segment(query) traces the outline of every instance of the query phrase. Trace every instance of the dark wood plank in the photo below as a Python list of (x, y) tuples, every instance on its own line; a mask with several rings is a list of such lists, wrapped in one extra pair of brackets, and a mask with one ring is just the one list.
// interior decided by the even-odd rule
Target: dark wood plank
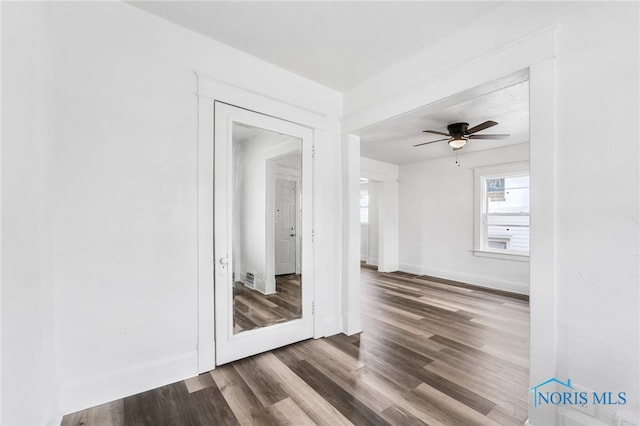
[(240, 425), (233, 412), (217, 386), (212, 386), (200, 391), (192, 393), (186, 402), (186, 415), (184, 415), (182, 420), (187, 420), (187, 424), (198, 425)]
[(262, 404), (265, 407), (276, 403), (288, 397), (288, 395), (279, 384), (272, 382), (265, 374), (260, 367), (255, 357), (251, 357), (235, 362), (234, 367), (240, 376)]
[(270, 416), (263, 405), (244, 380), (238, 373), (232, 364), (228, 364), (217, 368), (210, 373), (210, 375), (220, 390), (225, 400), (238, 420), (240, 424), (263, 424), (269, 420)]
[(188, 392), (186, 386), (183, 382), (179, 382), (136, 395), (130, 397), (124, 398), (124, 420), (126, 425), (153, 425), (161, 423), (168, 424), (179, 424), (188, 411)]
[(88, 410), (84, 410), (64, 416), (60, 426), (106, 425), (117, 426), (125, 426), (124, 415), (124, 403), (123, 399), (101, 405)]
[(330, 380), (318, 370), (306, 361), (300, 361), (293, 365), (289, 365), (290, 368), (324, 398), (340, 411), (343, 415), (356, 425), (384, 425), (388, 424), (385, 420), (364, 404), (353, 395), (347, 392), (334, 382)]
[(421, 426), (428, 426), (428, 424), (424, 422), (417, 417), (410, 413), (404, 408), (393, 405), (392, 406), (384, 410), (382, 415), (385, 420), (394, 425)]

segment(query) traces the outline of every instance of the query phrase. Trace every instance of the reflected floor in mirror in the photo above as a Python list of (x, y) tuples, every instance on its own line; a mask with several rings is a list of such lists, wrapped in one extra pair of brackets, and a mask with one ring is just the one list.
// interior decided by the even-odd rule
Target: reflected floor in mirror
[(301, 275), (297, 274), (276, 276), (276, 293), (266, 295), (251, 289), (239, 282), (234, 283), (234, 334), (244, 331), (255, 329), (284, 322), (301, 317)]

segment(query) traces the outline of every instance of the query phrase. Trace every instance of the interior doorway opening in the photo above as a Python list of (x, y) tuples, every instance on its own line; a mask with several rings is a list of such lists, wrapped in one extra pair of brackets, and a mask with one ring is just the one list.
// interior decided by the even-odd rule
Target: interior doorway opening
[(361, 265), (373, 268), (377, 270), (379, 266), (380, 240), (380, 213), (379, 208), (381, 187), (381, 182), (376, 180), (360, 177), (360, 212), (361, 258), (360, 256)]
[[(555, 255), (556, 251), (555, 215), (556, 203), (556, 136), (555, 132), (556, 112), (555, 66), (553, 43), (546, 42), (554, 37), (552, 28), (533, 40), (531, 44), (537, 48), (528, 50), (528, 55), (538, 57), (540, 52), (545, 52), (544, 59), (533, 64), (526, 60), (527, 55), (520, 55), (521, 60), (514, 59), (500, 64), (487, 60), (482, 60), (462, 70), (460, 74), (445, 79), (440, 86), (442, 90), (434, 91), (424, 86), (422, 99), (428, 99), (435, 105), (441, 97), (436, 95), (443, 93), (457, 93), (469, 87), (469, 81), (478, 81), (477, 75), (501, 77), (515, 69), (524, 69), (528, 74), (529, 84), (530, 144), (529, 151), (531, 190), (531, 237), (532, 245), (530, 253), (529, 295), (531, 304), (529, 383), (534, 384), (544, 380), (556, 367), (556, 349), (547, 345), (556, 340), (556, 315), (553, 309), (556, 300), (555, 289), (557, 284)], [(394, 101), (395, 105), (411, 105), (405, 108), (395, 108), (396, 113), (391, 115), (384, 108), (390, 105), (385, 104), (376, 109), (383, 118), (376, 121), (357, 116), (352, 119), (353, 126), (345, 125), (346, 141), (358, 141), (356, 145), (350, 147), (351, 151), (360, 153), (360, 131), (375, 125), (409, 113), (415, 109), (415, 93), (411, 99), (400, 95)], [(530, 421), (543, 424), (550, 423), (555, 415), (555, 410), (529, 411)], [(350, 294), (348, 312), (358, 312), (360, 301), (358, 295), (352, 293), (351, 288), (359, 288), (359, 283), (348, 282), (345, 292)], [(360, 253), (349, 244), (349, 269), (358, 263)], [(349, 167), (360, 169), (360, 158), (349, 158)], [(353, 174), (346, 175), (353, 179)]]

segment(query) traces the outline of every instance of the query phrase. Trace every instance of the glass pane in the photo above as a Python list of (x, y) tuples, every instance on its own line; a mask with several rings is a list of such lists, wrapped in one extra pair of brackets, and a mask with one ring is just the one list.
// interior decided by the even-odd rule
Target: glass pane
[(529, 236), (530, 232), (529, 223), (529, 216), (511, 216), (489, 215), (487, 217), (488, 226), (487, 233), (487, 247), (496, 249), (529, 252)]
[(486, 178), (487, 233), (486, 247), (497, 250), (529, 252), (529, 213), (530, 209), (529, 202), (529, 176), (517, 176), (515, 177)]
[(362, 189), (360, 195), (360, 206), (363, 207), (367, 207), (368, 205), (369, 199), (368, 190), (364, 189)]
[(362, 187), (360, 193), (360, 222), (364, 224), (368, 223), (368, 212), (369, 196), (367, 187)]
[(529, 176), (523, 176), (521, 177), (516, 177), (493, 179), (486, 179), (487, 191), (487, 213), (529, 213)]
[(302, 222), (301, 199), (302, 141), (297, 138), (234, 122), (232, 130), (233, 197), (232, 206), (232, 258), (231, 263), (234, 287), (233, 296), (233, 334), (300, 318), (302, 301), (301, 294), (301, 236), (298, 232)]
[(491, 240), (491, 238), (488, 242), (488, 247), (494, 249), (501, 249), (506, 250), (507, 248), (507, 242), (499, 240)]

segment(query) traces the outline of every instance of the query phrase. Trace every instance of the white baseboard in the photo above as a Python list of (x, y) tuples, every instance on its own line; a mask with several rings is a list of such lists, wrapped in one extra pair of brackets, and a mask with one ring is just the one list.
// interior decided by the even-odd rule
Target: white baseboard
[[(249, 289), (256, 291), (264, 295), (269, 295), (277, 293), (275, 285), (275, 280), (271, 283), (265, 283), (265, 281), (258, 279), (254, 277), (254, 282), (250, 283), (245, 279), (241, 279), (242, 284)], [(272, 285), (273, 291), (268, 292), (265, 290), (267, 285)]]
[(241, 279), (240, 282), (242, 282), (243, 285), (249, 289), (254, 290), (254, 284), (250, 283), (245, 279)]
[(379, 272), (395, 272), (400, 270), (400, 265), (396, 264), (387, 264), (383, 265), (378, 265), (378, 268)]
[(363, 332), (362, 328), (357, 328), (359, 329), (348, 330), (344, 330), (343, 333), (348, 336), (352, 336)]
[(435, 277), (457, 281), (481, 287), (512, 292), (515, 293), (529, 295), (529, 284), (512, 281), (497, 279), (491, 277), (479, 275), (426, 267), (418, 265), (404, 264), (400, 264), (400, 271), (421, 275), (427, 275)]
[(560, 412), (563, 426), (607, 426), (607, 424), (599, 419), (571, 409), (565, 409)]
[(197, 369), (198, 363), (197, 350), (178, 357), (153, 362), (148, 364), (130, 368), (126, 368), (73, 381), (64, 382), (59, 385), (59, 409), (63, 415), (99, 405), (179, 381), (197, 375)]
[(327, 317), (321, 318), (315, 318), (319, 323), (314, 334), (314, 338), (328, 337), (342, 332), (342, 324), (343, 320), (341, 314), (336, 316)]

